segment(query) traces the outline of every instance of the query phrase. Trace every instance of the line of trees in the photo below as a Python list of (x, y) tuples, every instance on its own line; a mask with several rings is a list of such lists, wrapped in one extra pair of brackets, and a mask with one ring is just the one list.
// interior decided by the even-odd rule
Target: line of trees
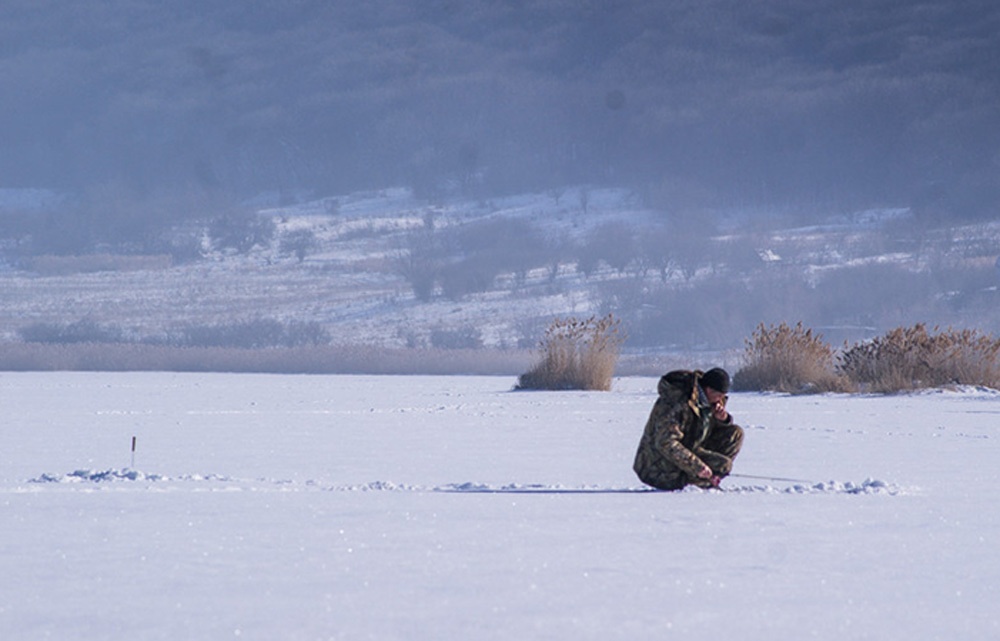
[(279, 255), (296, 258), (300, 262), (318, 247), (315, 232), (306, 228), (289, 230), (279, 234), (274, 219), (225, 202), (209, 200), (199, 203), (155, 202), (124, 199), (109, 192), (104, 199), (67, 203), (54, 210), (0, 212), (0, 240), (8, 262), (28, 262), (38, 256), (139, 255), (170, 255), (175, 263), (190, 262), (203, 257), (206, 251), (214, 251), (247, 254), (255, 249), (275, 246)]
[(322, 346), (330, 344), (333, 336), (318, 323), (305, 321), (281, 321), (269, 318), (258, 317), (211, 324), (195, 324), (181, 328), (164, 336), (139, 336), (115, 323), (99, 323), (90, 319), (54, 323), (42, 322), (29, 324), (19, 330), (20, 338), (26, 343), (63, 345), (94, 344), (140, 344), (176, 347), (212, 347), (249, 349), (290, 348), (308, 346)]
[(417, 299), (427, 301), (438, 295), (454, 300), (496, 288), (502, 275), (508, 276), (516, 288), (525, 285), (529, 271), (543, 270), (553, 281), (563, 265), (575, 265), (576, 270), (588, 278), (603, 270), (610, 269), (618, 275), (642, 280), (653, 273), (664, 283), (678, 277), (689, 280), (701, 269), (721, 261), (732, 264), (737, 256), (752, 266), (759, 261), (755, 255), (743, 254), (731, 247), (711, 241), (701, 228), (676, 224), (654, 224), (640, 228), (623, 222), (607, 222), (583, 235), (580, 240), (550, 235), (537, 225), (526, 220), (513, 218), (499, 218), (436, 230), (432, 226), (410, 233), (397, 253), (396, 270), (410, 285)]

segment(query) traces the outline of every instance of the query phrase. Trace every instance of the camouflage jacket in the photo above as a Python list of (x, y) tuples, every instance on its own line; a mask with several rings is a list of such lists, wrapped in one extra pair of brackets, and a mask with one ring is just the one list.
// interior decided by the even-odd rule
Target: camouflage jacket
[[(700, 447), (716, 425), (720, 423), (712, 414), (710, 406), (697, 382), (703, 372), (678, 370), (667, 373), (661, 378), (658, 385), (658, 396), (645, 427), (635, 458), (633, 469), (643, 482), (657, 487), (674, 485), (680, 472), (694, 480), (706, 464), (698, 455)], [(730, 425), (733, 419), (730, 415), (725, 423)]]

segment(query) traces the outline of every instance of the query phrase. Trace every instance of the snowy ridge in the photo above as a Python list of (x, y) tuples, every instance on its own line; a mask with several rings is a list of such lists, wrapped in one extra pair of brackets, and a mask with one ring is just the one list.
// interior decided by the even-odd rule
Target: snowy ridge
[[(206, 489), (245, 489), (251, 491), (315, 491), (354, 492), (428, 492), (502, 494), (605, 494), (658, 493), (655, 489), (645, 486), (617, 486), (522, 483), (493, 484), (466, 482), (428, 486), (396, 483), (391, 481), (376, 481), (360, 484), (330, 485), (311, 480), (300, 482), (284, 479), (242, 479), (216, 474), (200, 475), (196, 474), (171, 477), (128, 469), (110, 469), (106, 470), (78, 470), (65, 474), (45, 473), (27, 481), (31, 484), (91, 484), (98, 485), (146, 482), (155, 484), (174, 483), (199, 485)], [(723, 486), (718, 490), (707, 490), (692, 486), (685, 488), (683, 492), (763, 493), (780, 494), (877, 494), (895, 495), (907, 493), (896, 485), (875, 479), (867, 479), (861, 483), (831, 481), (812, 484), (797, 483), (789, 486), (777, 487), (770, 485)]]

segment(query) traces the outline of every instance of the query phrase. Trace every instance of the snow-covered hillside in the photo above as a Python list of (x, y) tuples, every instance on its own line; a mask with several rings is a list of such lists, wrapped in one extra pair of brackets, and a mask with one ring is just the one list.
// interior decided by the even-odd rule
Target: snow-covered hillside
[[(537, 269), (518, 287), (499, 285), (496, 289), (458, 301), (439, 296), (427, 302), (417, 301), (398, 264), (408, 252), (407, 235), (429, 226), (439, 230), (494, 218), (528, 218), (545, 233), (562, 238), (580, 237), (602, 222), (624, 219), (635, 225), (653, 214), (635, 206), (633, 196), (622, 190), (570, 190), (557, 194), (528, 195), (485, 202), (427, 205), (405, 189), (387, 189), (258, 212), (276, 223), (275, 240), (244, 255), (210, 251), (204, 261), (161, 269), (42, 274), (9, 270), (0, 276), (5, 286), (0, 291), (0, 330), (8, 340), (16, 337), (17, 329), (29, 323), (71, 321), (84, 318), (100, 323), (117, 323), (140, 334), (154, 334), (192, 323), (220, 323), (254, 316), (319, 323), (331, 331), (336, 343), (380, 344), (389, 346), (426, 345), (433, 329), (477, 329), (485, 346), (514, 346), (523, 341), (534, 344), (548, 320), (555, 315), (589, 315), (597, 312), (598, 303), (571, 264), (563, 264), (554, 279)], [(316, 241), (302, 261), (281, 251), (281, 238), (295, 230), (308, 230)]]
[[(738, 348), (757, 322), (798, 321), (811, 314), (839, 340), (843, 326), (859, 330), (845, 338), (870, 335), (883, 323), (975, 321), (985, 331), (1000, 327), (992, 265), (1000, 240), (1000, 224), (899, 235), (910, 222), (909, 210), (893, 208), (832, 215), (807, 226), (789, 226), (775, 212), (666, 213), (645, 208), (636, 194), (623, 189), (574, 188), (502, 198), (428, 203), (402, 188), (353, 194), (257, 211), (257, 215), (274, 223), (274, 239), (245, 253), (212, 250), (206, 240), (203, 260), (174, 264), (154, 259), (90, 260), (88, 269), (40, 268), (53, 262), (35, 261), (36, 270), (7, 270), (0, 273), (0, 339), (17, 341), (20, 329), (34, 323), (65, 323), (81, 320), (118, 325), (130, 336), (155, 338), (192, 325), (218, 324), (254, 318), (316, 323), (330, 333), (334, 343), (396, 347), (437, 345), (435, 337), (466, 337), (486, 347), (534, 346), (553, 316), (624, 315), (632, 342), (647, 349), (673, 349), (699, 346)], [(437, 243), (455, 242), (450, 233), (476, 229), (480, 245), (491, 221), (523, 234), (534, 252), (522, 274), (506, 265), (487, 275), (487, 285), (452, 296), (439, 279), (420, 297), (414, 285), (412, 260), (419, 243), (434, 235)], [(462, 258), (482, 250), (427, 244), (423, 251), (462, 277)], [(878, 272), (861, 271), (891, 264), (928, 275), (920, 282), (900, 284)], [(733, 322), (698, 336), (671, 333), (664, 327), (696, 328), (705, 322), (691, 310)], [(817, 282), (849, 266), (858, 273), (828, 295), (814, 291)], [(621, 264), (591, 252), (592, 266), (583, 265), (588, 245), (628, 246)], [(701, 287), (710, 284), (701, 297), (682, 294)], [(628, 240), (612, 237), (627, 228)]]

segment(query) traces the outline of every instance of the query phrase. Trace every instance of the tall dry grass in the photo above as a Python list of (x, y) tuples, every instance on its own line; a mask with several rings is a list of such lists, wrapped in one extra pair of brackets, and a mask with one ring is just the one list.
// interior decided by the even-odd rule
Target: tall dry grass
[(540, 362), (519, 377), (516, 389), (557, 390), (576, 389), (606, 391), (610, 389), (621, 346), (625, 339), (620, 321), (610, 314), (600, 319), (593, 317), (583, 320), (573, 318), (556, 320), (549, 326), (541, 343), (542, 358)]
[(923, 323), (907, 328), (896, 328), (877, 338), (845, 349), (840, 357), (839, 370), (862, 390), (882, 393), (954, 385), (979, 385), (994, 388), (1000, 387), (1000, 340), (975, 330), (934, 329), (930, 332)]
[(791, 393), (813, 393), (833, 391), (847, 391), (848, 383), (836, 372), (834, 351), (821, 337), (799, 323), (792, 327), (784, 323), (774, 326), (759, 325), (745, 346), (743, 367), (734, 374), (733, 387), (738, 390), (767, 390)]
[(928, 330), (924, 324), (896, 328), (875, 339), (845, 346), (839, 353), (823, 341), (821, 336), (798, 324), (794, 328), (784, 323), (770, 327), (760, 325), (746, 344), (743, 367), (734, 375), (734, 389), (796, 393), (834, 391), (844, 392), (855, 391), (885, 393), (958, 385), (982, 386), (1000, 389), (1000, 340), (977, 330)]

